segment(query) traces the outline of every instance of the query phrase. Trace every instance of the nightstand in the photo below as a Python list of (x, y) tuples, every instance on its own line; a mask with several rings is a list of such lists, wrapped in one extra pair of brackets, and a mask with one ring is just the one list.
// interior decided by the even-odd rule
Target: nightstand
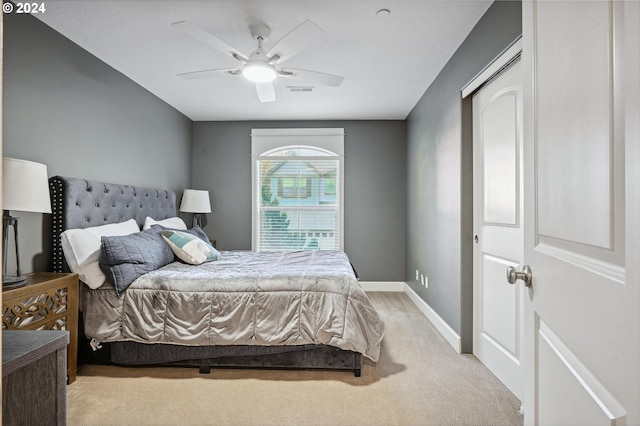
[(2, 328), (8, 330), (69, 330), (69, 344), (67, 352), (67, 369), (68, 383), (72, 384), (76, 380), (77, 360), (78, 307), (78, 289), (79, 283), (77, 274), (65, 273), (39, 272), (26, 275), (28, 283), (23, 287), (2, 291)]

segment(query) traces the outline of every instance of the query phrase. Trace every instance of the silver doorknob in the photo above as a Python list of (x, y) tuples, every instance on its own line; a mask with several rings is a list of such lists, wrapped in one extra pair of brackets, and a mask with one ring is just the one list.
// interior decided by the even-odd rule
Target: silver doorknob
[(524, 265), (521, 272), (517, 272), (515, 268), (511, 266), (507, 268), (507, 279), (510, 284), (515, 284), (518, 279), (523, 280), (526, 287), (532, 287), (532, 273), (531, 269), (529, 265)]

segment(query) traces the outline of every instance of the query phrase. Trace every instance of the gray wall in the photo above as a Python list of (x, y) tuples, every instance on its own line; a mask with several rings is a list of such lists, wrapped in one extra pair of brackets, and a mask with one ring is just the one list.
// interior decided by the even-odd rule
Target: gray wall
[[(170, 189), (180, 191), (190, 185), (192, 121), (120, 73), (96, 58), (30, 15), (4, 14), (3, 121), (3, 155), (47, 164), (50, 176), (59, 175)], [(47, 215), (17, 212), (20, 222), (21, 259), (23, 272), (48, 270)], [(9, 273), (13, 275), (15, 262), (9, 259)], [(9, 253), (15, 251), (11, 244)]]
[[(406, 279), (410, 286), (462, 337), (463, 351), (470, 351), (472, 339), (472, 182), (471, 139), (469, 135), (469, 106), (462, 103), (460, 89), (466, 84), (521, 33), (521, 3), (497, 1), (491, 6), (447, 64), (407, 118), (407, 214)], [(429, 288), (422, 287), (415, 279), (416, 268), (429, 277)]]
[[(471, 147), (463, 124), (463, 107), (458, 90), (521, 32), (520, 2), (495, 2), (425, 94), (406, 121), (289, 122), (210, 122), (194, 123), (150, 93), (29, 15), (4, 15), (3, 123), (4, 155), (47, 163), (50, 173), (147, 186), (170, 188), (180, 192), (186, 186), (211, 190), (214, 212), (207, 216), (206, 230), (223, 249), (250, 249), (251, 234), (250, 191), (250, 129), (254, 127), (342, 127), (346, 129), (345, 247), (363, 280), (388, 281), (407, 281), (464, 340), (470, 325), (470, 211)], [(46, 215), (20, 212), (23, 271), (47, 270)], [(416, 267), (429, 276), (430, 288), (426, 290), (413, 280)]]
[(404, 121), (325, 121), (259, 122), (194, 122), (193, 159), (193, 184), (196, 189), (210, 190), (213, 212), (207, 215), (206, 232), (223, 249), (251, 249), (251, 128), (263, 128), (336, 127), (345, 129), (345, 249), (363, 281), (404, 281), (406, 195), (405, 188), (406, 177), (405, 166), (406, 138)]

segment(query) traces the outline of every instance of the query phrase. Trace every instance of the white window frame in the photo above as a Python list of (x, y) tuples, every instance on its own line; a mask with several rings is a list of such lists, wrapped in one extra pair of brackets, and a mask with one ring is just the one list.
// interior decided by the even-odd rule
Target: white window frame
[(339, 178), (336, 187), (339, 193), (338, 198), (339, 205), (338, 214), (339, 241), (338, 246), (340, 251), (344, 251), (344, 128), (298, 128), (294, 129), (252, 129), (251, 135), (252, 189), (252, 250), (258, 250), (259, 232), (258, 228), (259, 224), (258, 211), (260, 204), (260, 198), (259, 184), (260, 174), (258, 168), (258, 162), (261, 156), (274, 150), (292, 146), (306, 146), (332, 152), (339, 157)]

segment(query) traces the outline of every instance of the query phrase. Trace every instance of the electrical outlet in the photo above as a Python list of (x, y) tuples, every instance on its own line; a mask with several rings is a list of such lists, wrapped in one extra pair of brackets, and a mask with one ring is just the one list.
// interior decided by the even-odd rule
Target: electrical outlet
[(424, 287), (425, 283), (425, 276), (422, 274), (420, 275), (421, 279), (421, 283)]
[(419, 271), (417, 268), (415, 272), (416, 277), (416, 281), (419, 281)]

